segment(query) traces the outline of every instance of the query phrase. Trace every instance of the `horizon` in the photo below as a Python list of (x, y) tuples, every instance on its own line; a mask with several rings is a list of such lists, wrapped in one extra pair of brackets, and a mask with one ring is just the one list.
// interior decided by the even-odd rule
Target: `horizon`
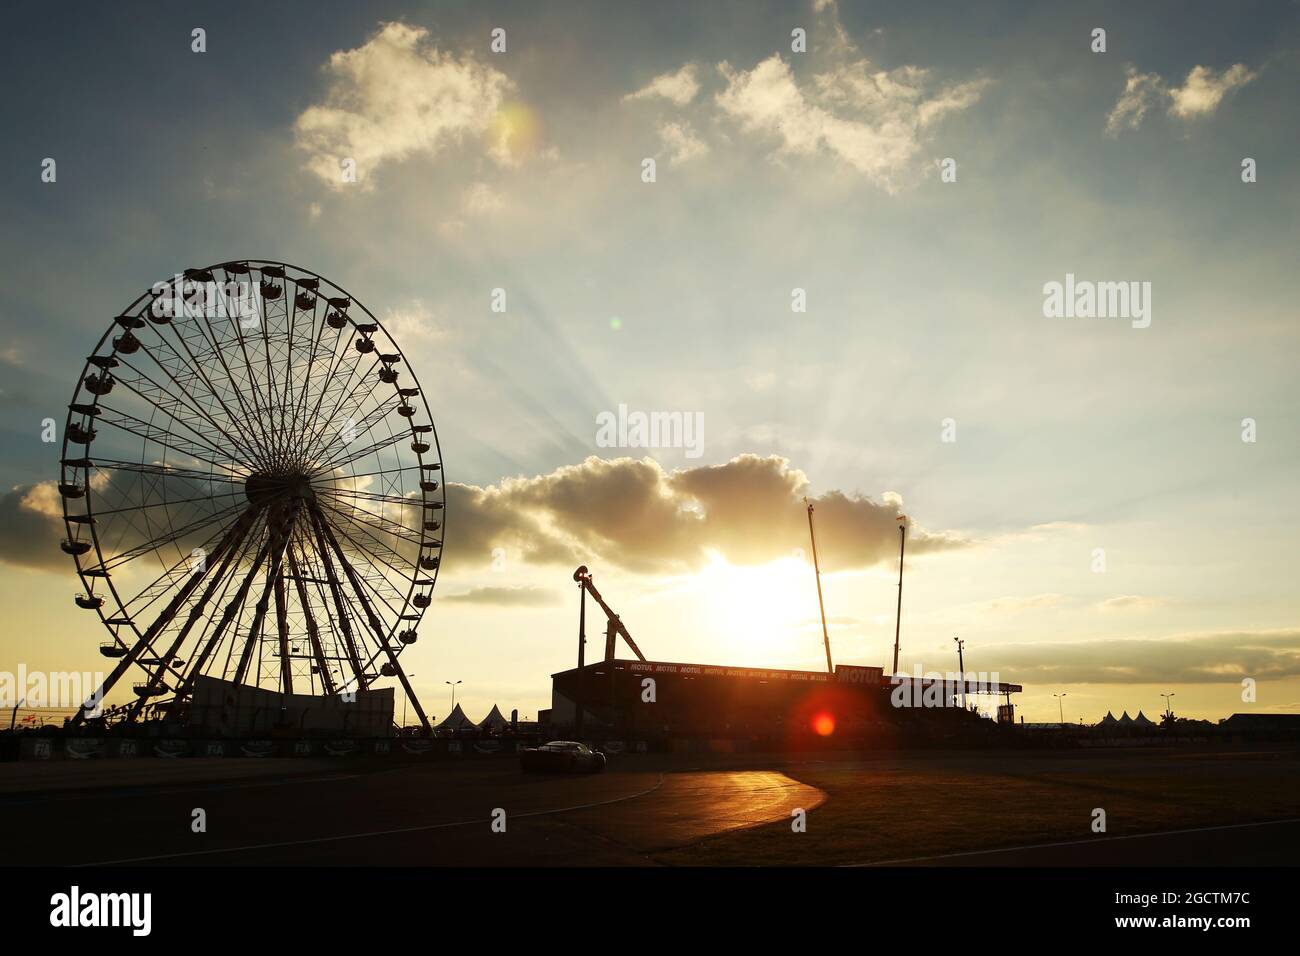
[[(233, 2), (220, 21), (206, 9), (89, 9), (58, 25), (59, 46), (20, 42), (54, 27), (40, 8), (11, 11), (2, 106), (11, 123), (0, 239), (10, 281), (1, 289), (0, 422), (8, 454), (0, 465), (0, 672), (105, 672), (99, 615), (75, 606), (76, 566), (60, 549), (59, 444), (42, 440), (47, 418), (62, 427), (84, 358), (126, 305), (184, 269), (265, 256), (325, 275), (375, 314), (422, 386), (446, 464), (446, 552), (419, 637), (401, 659), (428, 714), (450, 713), (450, 681), (467, 716), (550, 707), (550, 675), (575, 665), (578, 607), (571, 571), (585, 564), (650, 660), (820, 671), (825, 651), (803, 499), (813, 502), (827, 628), (835, 663), (889, 667), (894, 638), (899, 514), (908, 515), (899, 670), (955, 672), (961, 636), (967, 669), (1024, 686), (1014, 703), (1026, 723), (1073, 722), (1138, 711), (1201, 719), (1300, 711), (1300, 602), (1290, 578), (1300, 560), (1295, 298), (1297, 19), (1272, 6), (1243, 17), (1213, 6), (880, 11), (820, 0), (737, 17), (735, 3), (603, 11), (507, 3), (484, 9), (383, 2), (304, 21), (294, 10)], [(168, 82), (116, 66), (148, 56), (165, 65)], [(596, 653), (602, 622), (587, 620), (588, 660)], [(1096, 24), (1106, 24), (1106, 52), (1088, 48)], [(207, 20), (203, 52), (192, 50), (191, 29)], [(228, 28), (255, 10), (259, 31)]]

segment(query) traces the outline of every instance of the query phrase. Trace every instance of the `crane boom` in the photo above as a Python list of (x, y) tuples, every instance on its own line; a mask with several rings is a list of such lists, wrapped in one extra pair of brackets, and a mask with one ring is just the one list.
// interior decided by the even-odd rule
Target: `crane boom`
[(620, 616), (611, 609), (593, 583), (591, 574), (586, 566), (581, 566), (574, 573), (574, 580), (580, 583), (586, 592), (592, 597), (607, 616), (608, 621), (605, 660), (614, 659), (614, 645), (616, 635), (621, 636), (640, 661), (646, 661), (645, 657), (622, 622)]

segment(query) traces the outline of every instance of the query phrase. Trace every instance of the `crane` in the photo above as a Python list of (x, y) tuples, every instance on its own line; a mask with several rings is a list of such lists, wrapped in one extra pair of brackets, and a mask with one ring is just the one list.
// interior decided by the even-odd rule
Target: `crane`
[[(604, 661), (614, 660), (616, 639), (620, 635), (640, 661), (646, 661), (645, 656), (640, 650), (618, 615), (610, 608), (594, 585), (589, 569), (584, 565), (575, 570), (573, 577), (580, 587), (583, 595), (583, 619), (585, 623), (585, 597), (589, 593), (607, 616), (606, 637)], [(580, 668), (583, 651), (580, 644)], [(584, 633), (582, 640), (586, 641)]]

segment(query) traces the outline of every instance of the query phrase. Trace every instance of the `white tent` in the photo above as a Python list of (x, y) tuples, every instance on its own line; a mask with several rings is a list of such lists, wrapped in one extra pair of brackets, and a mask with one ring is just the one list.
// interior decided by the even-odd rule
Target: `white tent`
[(456, 704), (452, 712), (440, 723), (436, 726), (435, 730), (456, 730), (474, 728), (475, 724), (466, 716), (461, 708), (460, 704)]
[(477, 725), (480, 730), (491, 732), (497, 732), (505, 729), (509, 726), (509, 722), (504, 717), (498, 708), (495, 704), (488, 715)]

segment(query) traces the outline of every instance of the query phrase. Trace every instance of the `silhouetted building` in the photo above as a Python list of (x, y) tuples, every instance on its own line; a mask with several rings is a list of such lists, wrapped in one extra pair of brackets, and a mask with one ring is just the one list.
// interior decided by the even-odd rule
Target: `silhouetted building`
[[(585, 732), (614, 732), (622, 736), (720, 738), (866, 737), (885, 729), (932, 727), (945, 722), (992, 724), (953, 704), (962, 692), (961, 682), (886, 678), (881, 667), (838, 666), (835, 673), (630, 660), (602, 661), (554, 674), (550, 716), (553, 730), (576, 728), (580, 709)], [(1020, 685), (1002, 684), (980, 687), (972, 680), (966, 686), (968, 695), (980, 691), (1004, 696), (1022, 691)]]

